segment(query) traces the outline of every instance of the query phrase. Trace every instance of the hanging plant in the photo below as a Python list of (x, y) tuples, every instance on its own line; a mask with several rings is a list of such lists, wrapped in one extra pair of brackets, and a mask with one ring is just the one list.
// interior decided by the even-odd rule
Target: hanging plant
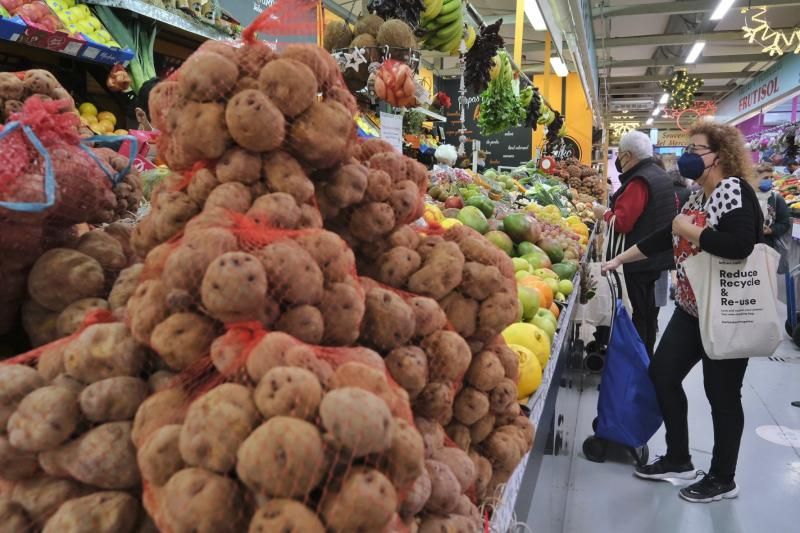
[(501, 63), (500, 72), (496, 79), (491, 80), (487, 88), (480, 96), (480, 115), (478, 119), (478, 125), (482, 134), (491, 135), (504, 132), (510, 128), (518, 126), (525, 116), (526, 111), (519, 99), (514, 93), (512, 84), (513, 74), (507, 53), (501, 50), (498, 55)]
[(487, 87), (491, 78), (490, 73), (495, 66), (495, 57), (497, 53), (504, 45), (504, 39), (498, 34), (502, 23), (502, 18), (494, 23), (481, 29), (480, 34), (466, 55), (465, 75), (465, 83), (473, 88), (476, 94), (483, 92)]

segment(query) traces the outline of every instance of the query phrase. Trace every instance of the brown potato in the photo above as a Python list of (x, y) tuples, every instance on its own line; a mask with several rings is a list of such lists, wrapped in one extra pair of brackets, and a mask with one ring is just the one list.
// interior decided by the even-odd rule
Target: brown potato
[(447, 319), (457, 333), (466, 339), (470, 339), (475, 335), (478, 325), (478, 316), (480, 305), (476, 300), (466, 297), (457, 291), (453, 291), (439, 302), (446, 315)]
[(236, 64), (230, 59), (218, 53), (209, 51), (192, 54), (181, 67), (179, 72), (178, 81), (183, 96), (198, 102), (210, 102), (225, 98), (234, 87), (238, 78), (238, 69)]
[(215, 168), (216, 176), (220, 183), (235, 182), (246, 184), (252, 184), (258, 181), (261, 176), (261, 157), (257, 154), (234, 146), (226, 151), (217, 163)]
[(65, 501), (83, 496), (87, 490), (74, 481), (67, 479), (58, 479), (44, 475), (24, 480), (15, 484), (11, 493), (11, 501), (21, 506), (34, 525), (41, 528)]
[(8, 481), (16, 481), (29, 478), (35, 475), (39, 470), (39, 465), (37, 457), (35, 453), (21, 451), (13, 447), (6, 436), (0, 434), (0, 471), (2, 474), (2, 478)]
[(182, 426), (178, 424), (170, 424), (155, 430), (144, 442), (137, 452), (137, 462), (144, 480), (157, 486), (163, 486), (176, 473), (186, 467), (179, 450), (179, 440)]
[(505, 279), (498, 269), (493, 266), (485, 265), (475, 262), (466, 262), (464, 266), (463, 279), (460, 289), (463, 293), (472, 298), (479, 301), (483, 301), (496, 291), (503, 285)]
[(177, 313), (170, 316), (154, 329), (151, 338), (151, 346), (172, 370), (184, 370), (197, 361), (208, 355), (211, 344), (216, 336), (215, 324), (209, 319), (195, 313)]
[(447, 317), (444, 311), (437, 301), (426, 297), (414, 297), (408, 302), (414, 313), (416, 326), (415, 327), (415, 337), (421, 338), (432, 334), (444, 328), (447, 324)]
[(396, 491), (391, 482), (379, 471), (363, 467), (355, 467), (345, 475), (338, 492), (328, 492), (322, 503), (322, 514), (329, 529), (335, 531), (382, 531), (396, 510), (398, 505)]
[(495, 388), (505, 376), (505, 372), (500, 360), (494, 352), (487, 350), (480, 352), (474, 357), (468, 370), (465, 376), (465, 380), (473, 387), (484, 392), (488, 392)]
[[(37, 363), (37, 371), (42, 378), (47, 381), (51, 381), (61, 374), (65, 373), (64, 360), (64, 353), (67, 346), (62, 343), (55, 343), (48, 346), (43, 347)], [(0, 421), (0, 428), (3, 427), (2, 421)], [(0, 412), (3, 410), (0, 407)]]
[(326, 184), (324, 189), (324, 193), (332, 204), (339, 208), (344, 208), (355, 205), (361, 202), (364, 196), (367, 186), (367, 175), (368, 169), (362, 165), (358, 164), (345, 164), (333, 173)]
[(0, 365), (0, 433), (5, 432), (8, 420), (17, 408), (18, 405), (28, 394), (36, 389), (45, 385), (45, 380), (39, 375), (35, 369), (27, 366), (14, 364), (16, 365)]
[(145, 354), (143, 348), (134, 340), (125, 324), (119, 323), (105, 323), (90, 326), (68, 345), (64, 355), (64, 363), (67, 374), (85, 383), (92, 383), (103, 379), (120, 376), (137, 376), (145, 364)]
[(98, 310), (109, 309), (110, 307), (107, 301), (100, 298), (86, 298), (74, 302), (68, 306), (60, 313), (57, 321), (57, 325), (59, 336), (64, 337), (72, 334), (78, 331), (83, 323), (87, 313)]
[(186, 191), (190, 199), (198, 205), (203, 206), (213, 190), (218, 186), (220, 182), (214, 173), (209, 169), (203, 168), (194, 173), (188, 186)]
[(490, 406), (489, 398), (486, 393), (470, 387), (464, 387), (456, 397), (454, 404), (454, 415), (457, 420), (466, 426), (470, 426), (488, 414)]
[(289, 416), (313, 421), (316, 417), (318, 408), (322, 398), (323, 391), (318, 379), (313, 373), (303, 368), (285, 367), (275, 367), (268, 371), (260, 381), (254, 393), (254, 401), (260, 413), (267, 419), (277, 416)]
[(343, 160), (347, 153), (346, 149), (351, 140), (354, 126), (354, 122), (348, 110), (337, 102), (315, 102), (304, 112), (295, 119), (288, 134), (288, 144), (294, 154), (308, 165), (314, 168), (331, 168)]
[(66, 388), (55, 386), (48, 386), (34, 390), (24, 397), (8, 421), (8, 438), (11, 445), (20, 451), (37, 452), (55, 448), (67, 439), (77, 426), (80, 414), (76, 395)]
[(165, 524), (172, 533), (237, 533), (243, 530), (249, 513), (245, 505), (242, 492), (238, 484), (232, 479), (209, 472), (201, 468), (186, 468), (173, 475), (163, 488), (161, 508)]
[(393, 148), (390, 150), (376, 153), (369, 158), (369, 165), (371, 169), (382, 170), (386, 172), (392, 178), (393, 184), (405, 180), (405, 170), (407, 158), (404, 157)]
[(134, 419), (131, 434), (131, 439), (137, 448), (141, 447), (147, 437), (161, 427), (172, 424), (182, 424), (188, 405), (188, 398), (180, 387), (169, 387), (155, 393), (144, 401), (139, 408)]
[(488, 339), (498, 334), (517, 319), (518, 309), (518, 297), (516, 293), (495, 293), (482, 302), (478, 316), (478, 328), (477, 335), (483, 339)]
[(257, 77), (265, 65), (275, 58), (275, 54), (269, 45), (260, 41), (253, 42), (248, 42), (246, 46), (241, 46), (234, 49), (234, 54), (241, 73), (248, 76)]
[(24, 533), (33, 530), (27, 514), (22, 506), (9, 500), (0, 500), (0, 522), (3, 528), (3, 533)]
[(370, 168), (367, 174), (367, 185), (363, 199), (368, 202), (383, 202), (387, 200), (392, 192), (393, 188), (393, 181), (390, 175), (383, 170)]
[(103, 491), (65, 502), (44, 526), (43, 533), (62, 533), (68, 531), (72, 533), (134, 533), (141, 511), (141, 506), (135, 498), (124, 492)]
[(102, 295), (105, 285), (105, 277), (102, 266), (97, 260), (77, 251), (61, 248), (55, 248), (42, 254), (32, 268), (28, 278), (28, 291), (30, 295), (38, 304), (52, 311), (60, 311), (73, 302), (83, 298), (98, 297)]
[(301, 341), (310, 344), (318, 345), (322, 340), (324, 332), (324, 326), (323, 317), (320, 310), (315, 307), (307, 305), (303, 305), (290, 309), (282, 314), (275, 327), (278, 331), (282, 331), (291, 335)]
[(458, 448), (452, 447), (444, 447), (434, 455), (434, 460), (447, 465), (458, 481), (461, 489), (460, 492), (464, 493), (470, 489), (475, 482), (477, 474), (474, 464), (466, 452)]
[(444, 446), (445, 431), (441, 424), (431, 419), (424, 418), (415, 415), (414, 421), (415, 425), (422, 435), (425, 446), (425, 450), (426, 458), (431, 458), (436, 451)]
[(280, 332), (269, 332), (253, 347), (247, 358), (246, 365), (247, 372), (251, 380), (256, 383), (260, 382), (264, 375), (270, 370), (275, 367), (286, 366), (286, 354), (293, 348), (300, 345), (299, 341), (284, 333)]
[(407, 519), (419, 514), (424, 507), (431, 493), (431, 480), (427, 468), (423, 468), (421, 475), (416, 479), (401, 504), (399, 511), (402, 517)]
[(298, 227), (301, 216), (301, 211), (294, 197), (287, 193), (278, 192), (264, 195), (256, 199), (252, 206), (247, 212), (247, 216), (257, 223), (268, 228), (289, 229), (294, 229)]
[(249, 528), (249, 533), (257, 533), (273, 531), (324, 533), (325, 529), (318, 516), (310, 509), (301, 503), (293, 500), (283, 499), (272, 499), (261, 505), (254, 515)]
[(363, 389), (351, 387), (345, 387), (327, 392), (320, 403), (320, 417), (322, 425), (337, 445), (356, 458), (375, 453), (381, 453), (390, 447), (395, 425), (389, 408), (381, 398)]
[(175, 378), (177, 374), (173, 372), (165, 370), (158, 370), (149, 377), (147, 382), (150, 393), (155, 393), (167, 388), (175, 385)]
[(458, 448), (467, 452), (472, 442), (470, 428), (459, 422), (451, 422), (445, 429), (446, 433)]
[(505, 373), (505, 377), (517, 383), (519, 379), (519, 364), (517, 354), (507, 346), (505, 341), (502, 337), (498, 337), (484, 348), (495, 354), (503, 367)]
[(325, 279), (326, 284), (345, 282), (354, 279), (356, 275), (355, 259), (353, 253), (344, 240), (334, 233), (329, 231), (319, 231), (305, 234), (298, 237), (295, 241), (312, 256), (322, 271)]
[(391, 206), (386, 203), (372, 202), (361, 205), (353, 210), (348, 227), (350, 232), (354, 238), (367, 242), (373, 242), (383, 237), (394, 229), (396, 222), (395, 216)]
[(519, 447), (516, 436), (510, 432), (496, 430), (481, 444), (481, 448), (491, 463), (495, 473), (498, 471), (505, 472), (509, 474), (513, 471), (522, 458), (522, 453)]
[(223, 182), (211, 191), (205, 203), (204, 209), (211, 209), (216, 207), (239, 213), (246, 213), (252, 204), (252, 195), (249, 189), (242, 183), (233, 181), (231, 182)]
[(39, 347), (50, 343), (59, 338), (58, 331), (57, 322), (60, 312), (50, 310), (40, 305), (30, 298), (22, 304), (21, 313), (21, 319), (22, 325), (33, 347)]
[(397, 383), (407, 391), (412, 399), (416, 397), (424, 388), (427, 384), (428, 376), (428, 361), (427, 356), (423, 350), (415, 346), (406, 346), (393, 349), (386, 358), (386, 366), (392, 377)]
[(228, 131), (229, 125), (226, 121), (226, 109), (222, 104), (189, 102), (182, 108), (177, 110), (176, 126), (170, 149), (165, 156), (172, 170), (179, 170), (190, 167), (194, 162), (205, 159), (213, 160), (223, 156), (233, 132)]
[(129, 300), (126, 309), (126, 317), (129, 323), (132, 336), (140, 343), (149, 345), (152, 332), (155, 327), (167, 318), (168, 311), (166, 303), (167, 293), (165, 285), (159, 280), (146, 280), (141, 282)]
[(78, 398), (81, 410), (86, 418), (93, 422), (102, 422), (132, 420), (139, 406), (149, 394), (148, 384), (137, 377), (115, 377), (95, 382), (83, 389)]
[(476, 475), (475, 489), (477, 497), (480, 501), (492, 495), (486, 493), (493, 476), (492, 466), (490, 461), (471, 448), (469, 455), (475, 465)]
[(135, 291), (139, 283), (139, 279), (143, 268), (143, 264), (139, 263), (122, 270), (117, 278), (109, 295), (108, 300), (109, 307), (112, 311), (126, 307), (128, 301)]
[(108, 490), (124, 490), (136, 488), (140, 483), (140, 475), (136, 460), (136, 451), (131, 440), (131, 422), (112, 422), (95, 427), (75, 440), (69, 442), (59, 448), (40, 454), (40, 460), (50, 462), (66, 472), (74, 479), (83, 483)]
[(448, 424), (452, 420), (454, 395), (453, 387), (450, 383), (430, 382), (414, 400), (414, 412), (424, 417), (436, 421), (443, 426)]
[(312, 70), (301, 62), (286, 58), (280, 58), (272, 61), (262, 68), (258, 76), (259, 87), (275, 104), (287, 118), (293, 118), (304, 112), (316, 101), (317, 91), (316, 79)]
[(306, 65), (313, 72), (317, 82), (319, 91), (323, 91), (329, 83), (332, 73), (331, 71), (336, 65), (331, 56), (323, 49), (316, 45), (310, 44), (294, 44), (286, 47), (281, 54), (281, 58), (296, 60)]
[(326, 472), (324, 467), (325, 457), (322, 438), (316, 426), (302, 420), (277, 415), (258, 427), (244, 442), (237, 453), (237, 472), (241, 481), (256, 494), (280, 498), (302, 498), (311, 492), (324, 478)]
[(387, 201), (394, 211), (396, 223), (401, 224), (409, 223), (419, 216), (415, 216), (421, 202), (423, 202), (423, 198), (417, 186), (412, 182), (408, 180), (404, 180), (395, 185)]
[(495, 413), (503, 413), (509, 410), (517, 401), (517, 387), (515, 382), (505, 377), (490, 393), (491, 410)]
[(294, 197), (298, 204), (302, 204), (310, 200), (314, 193), (314, 185), (299, 162), (286, 152), (277, 150), (265, 155), (263, 165), (263, 172), (267, 185), (272, 192), (288, 193)]
[(425, 453), (424, 441), (418, 430), (411, 423), (399, 418), (395, 419), (396, 426), (393, 435), (391, 445), (386, 455), (388, 474), (395, 485), (401, 487), (407, 487), (425, 471), (424, 463)]
[(356, 361), (348, 361), (338, 366), (331, 379), (329, 385), (330, 389), (338, 389), (348, 387), (360, 388), (369, 392), (382, 399), (393, 412), (401, 407), (395, 394), (396, 389), (389, 385), (386, 375), (386, 369), (378, 368), (368, 364)]
[(429, 380), (434, 381), (456, 381), (461, 379), (469, 367), (471, 359), (471, 352), (465, 340), (455, 332), (447, 331), (438, 331), (425, 338), (420, 346), (428, 353), (429, 363)]
[(127, 265), (128, 261), (122, 246), (117, 239), (101, 230), (93, 230), (82, 235), (78, 242), (77, 251), (85, 254), (97, 260), (104, 269), (114, 271), (118, 271), (122, 269)]
[(439, 301), (461, 284), (463, 274), (464, 256), (454, 243), (443, 242), (438, 244), (426, 255), (420, 252), (424, 257), (423, 266), (409, 278), (407, 286), (410, 291), (423, 296), (428, 296)]
[(461, 493), (460, 486), (458, 479), (447, 465), (435, 460), (427, 460), (426, 467), (431, 480), (431, 494), (425, 505), (424, 509), (430, 512), (446, 514), (454, 510), (457, 505), (459, 497)]
[(489, 413), (473, 424), (470, 428), (471, 444), (479, 444), (491, 434), (495, 426), (496, 418), (494, 414)]
[(258, 422), (259, 418), (250, 389), (241, 385), (226, 383), (213, 389), (193, 402), (189, 407), (180, 435), (179, 447), (184, 463), (193, 466), (199, 466), (218, 473), (226, 473), (234, 468), (236, 461), (236, 452)]
[[(237, 144), (246, 149), (255, 152), (266, 152), (276, 149), (283, 143), (285, 135), (285, 120), (283, 114), (267, 96), (258, 90), (250, 89), (239, 92), (230, 99), (225, 110), (225, 120), (231, 136)], [(269, 128), (263, 128), (267, 123)]]
[(258, 257), (264, 266), (270, 286), (270, 292), (282, 303), (286, 305), (318, 305), (322, 298), (324, 281), (322, 272), (312, 256), (294, 241), (285, 239), (274, 243), (257, 252)]
[(224, 322), (234, 322), (258, 319), (266, 306), (266, 297), (268, 284), (265, 270), (260, 261), (255, 256), (242, 252), (229, 252), (220, 256), (210, 264), (203, 278), (201, 291), (203, 304), (210, 315)]
[(378, 260), (378, 280), (385, 284), (397, 288), (403, 288), (411, 275), (418, 270), (421, 264), (421, 259), (419, 255), (416, 251), (403, 247), (395, 247), (380, 256)]
[(400, 295), (385, 289), (374, 288), (368, 291), (366, 297), (364, 318), (361, 325), (361, 338), (368, 344), (381, 351), (388, 351), (407, 344), (413, 336), (416, 324), (413, 311)]

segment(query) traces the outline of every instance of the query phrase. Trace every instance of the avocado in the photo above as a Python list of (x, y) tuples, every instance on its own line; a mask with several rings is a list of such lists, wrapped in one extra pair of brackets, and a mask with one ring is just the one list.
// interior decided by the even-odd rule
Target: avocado
[(544, 254), (545, 252), (540, 248), (534, 244), (528, 241), (523, 241), (518, 244), (517, 248), (519, 256), (522, 256), (534, 253), (540, 253)]
[(553, 264), (561, 262), (564, 258), (564, 251), (560, 245), (556, 242), (552, 240), (548, 239), (541, 239), (538, 244), (541, 249), (547, 254), (547, 255)]
[(559, 278), (563, 280), (570, 280), (574, 277), (577, 270), (577, 264), (570, 262), (564, 262), (560, 263), (556, 263), (552, 265), (551, 270), (558, 274)]

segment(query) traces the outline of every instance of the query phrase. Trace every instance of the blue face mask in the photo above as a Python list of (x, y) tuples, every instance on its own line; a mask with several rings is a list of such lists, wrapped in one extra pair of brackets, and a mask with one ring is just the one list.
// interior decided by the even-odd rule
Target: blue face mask
[(699, 179), (709, 167), (705, 166), (702, 156), (694, 153), (684, 152), (677, 161), (678, 168), (681, 175), (686, 179), (695, 180)]
[(763, 192), (767, 192), (771, 190), (772, 188), (772, 180), (768, 178), (767, 178), (760, 180), (759, 186), (759, 190)]

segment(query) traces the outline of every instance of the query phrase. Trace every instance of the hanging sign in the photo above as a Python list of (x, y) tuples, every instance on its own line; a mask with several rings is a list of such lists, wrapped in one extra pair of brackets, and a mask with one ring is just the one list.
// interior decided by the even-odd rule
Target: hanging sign
[(688, 145), (690, 141), (688, 133), (680, 130), (658, 130), (657, 146), (668, 147), (683, 147)]
[(403, 116), (401, 115), (382, 112), (380, 114), (380, 132), (381, 138), (393, 146), (397, 151), (402, 153), (403, 141), (403, 133), (402, 129), (403, 123)]
[(718, 104), (716, 117), (718, 121), (729, 123), (741, 121), (767, 105), (789, 96), (800, 88), (800, 55), (785, 55), (771, 67), (757, 76), (750, 82), (738, 88)]

